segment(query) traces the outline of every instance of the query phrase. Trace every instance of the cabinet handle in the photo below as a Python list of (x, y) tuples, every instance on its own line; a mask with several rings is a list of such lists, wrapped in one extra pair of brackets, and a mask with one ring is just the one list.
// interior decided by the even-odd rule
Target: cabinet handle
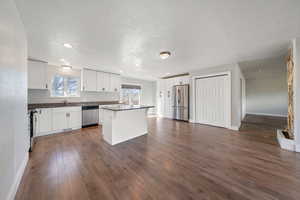
[(85, 90), (85, 86), (83, 86), (83, 92)]
[(42, 110), (39, 110), (39, 114), (43, 113), (42, 112)]
[(66, 113), (66, 117), (70, 117), (70, 113)]
[(48, 84), (45, 85), (46, 89), (48, 89)]
[(116, 91), (118, 91), (116, 87), (115, 90)]
[(105, 91), (105, 88), (102, 88), (103, 91)]

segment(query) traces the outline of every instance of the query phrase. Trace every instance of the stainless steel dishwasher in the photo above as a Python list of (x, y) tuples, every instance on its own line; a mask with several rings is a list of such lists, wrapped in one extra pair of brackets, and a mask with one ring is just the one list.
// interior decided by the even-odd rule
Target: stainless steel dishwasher
[(83, 129), (85, 127), (91, 126), (98, 125), (99, 121), (99, 106), (97, 105), (93, 105), (89, 106), (82, 106), (82, 125)]

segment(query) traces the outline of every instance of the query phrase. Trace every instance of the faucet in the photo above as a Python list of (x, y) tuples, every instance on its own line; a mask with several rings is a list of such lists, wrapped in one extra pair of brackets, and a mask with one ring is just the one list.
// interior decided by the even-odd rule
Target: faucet
[(69, 103), (68, 102), (67, 99), (63, 100), (64, 105), (65, 104)]

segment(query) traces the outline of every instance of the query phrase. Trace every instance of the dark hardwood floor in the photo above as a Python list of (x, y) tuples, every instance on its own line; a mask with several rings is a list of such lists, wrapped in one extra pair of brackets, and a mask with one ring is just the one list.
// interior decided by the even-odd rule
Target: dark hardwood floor
[(287, 125), (287, 117), (283, 117), (267, 116), (257, 115), (247, 114), (243, 120), (240, 129), (241, 133), (248, 136), (249, 137), (253, 137), (256, 141), (261, 140), (268, 143), (273, 144), (277, 144), (278, 146), (277, 139), (277, 129), (285, 129)]
[(300, 199), (300, 154), (294, 153), (282, 150), (275, 144), (268, 142), (269, 138), (260, 138), (250, 137), (242, 131), (233, 131), (225, 129), (158, 118), (149, 118), (149, 134), (112, 147), (104, 142), (101, 135), (101, 127), (89, 128), (62, 134), (53, 135), (39, 138), (34, 151), (31, 156), (15, 200), (97, 200), (116, 199), (125, 200), (148, 199), (176, 200), (197, 199), (225, 199), (238, 200), (249, 199), (253, 200), (272, 199)]

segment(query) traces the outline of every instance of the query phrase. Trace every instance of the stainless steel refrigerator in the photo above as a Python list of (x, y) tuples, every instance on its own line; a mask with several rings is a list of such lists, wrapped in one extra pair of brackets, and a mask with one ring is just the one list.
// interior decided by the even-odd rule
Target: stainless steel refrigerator
[(173, 86), (174, 103), (173, 106), (174, 107), (173, 112), (173, 118), (179, 120), (188, 121), (189, 119), (189, 85), (187, 84), (183, 85), (177, 85)]

